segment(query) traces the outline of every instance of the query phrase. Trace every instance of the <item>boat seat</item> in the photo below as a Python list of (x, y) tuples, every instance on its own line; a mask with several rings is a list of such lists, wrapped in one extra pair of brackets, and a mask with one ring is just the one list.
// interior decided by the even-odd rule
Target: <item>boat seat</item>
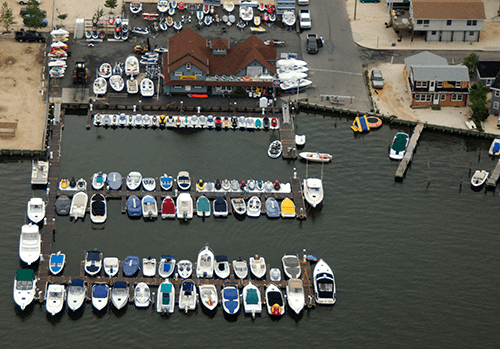
[(249, 289), (247, 292), (246, 302), (249, 304), (258, 304), (258, 298), (257, 291), (254, 289)]

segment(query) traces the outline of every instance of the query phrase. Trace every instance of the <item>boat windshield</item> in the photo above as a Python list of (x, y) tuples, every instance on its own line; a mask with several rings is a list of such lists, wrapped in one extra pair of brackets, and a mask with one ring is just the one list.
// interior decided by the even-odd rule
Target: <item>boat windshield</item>
[(18, 281), (16, 285), (16, 290), (29, 290), (33, 288), (33, 281), (32, 281), (20, 280), (22, 281)]

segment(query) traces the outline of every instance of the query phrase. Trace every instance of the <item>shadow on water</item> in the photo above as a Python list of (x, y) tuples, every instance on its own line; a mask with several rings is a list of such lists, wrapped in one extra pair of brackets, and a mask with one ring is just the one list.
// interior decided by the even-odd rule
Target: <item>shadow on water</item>
[(293, 310), (289, 309), (288, 314), (291, 319), (297, 324), (300, 322), (304, 315), (304, 310), (297, 314)]
[(217, 307), (213, 310), (210, 310), (205, 307), (206, 306), (201, 306), (202, 311), (207, 317), (211, 319), (214, 318), (217, 313), (218, 312)]
[(72, 311), (68, 309), (68, 316), (71, 320), (76, 321), (83, 317), (83, 313), (84, 315), (86, 305), (85, 302), (84, 302), (81, 307), (77, 310), (76, 311)]
[(107, 314), (108, 310), (108, 305), (101, 310), (97, 310), (96, 308), (92, 307), (93, 314), (98, 318), (100, 319), (104, 317)]
[(24, 310), (24, 311), (20, 309), (20, 307), (16, 304), (14, 302), (14, 310), (18, 318), (19, 318), (24, 321), (26, 319), (30, 317), (34, 312), (35, 305), (35, 301), (32, 302), (32, 303), (27, 306)]
[(223, 312), (224, 318), (226, 321), (231, 322), (236, 322), (238, 318), (240, 312), (238, 310), (238, 313), (234, 314), (228, 314), (225, 312)]
[(111, 310), (114, 315), (118, 318), (122, 317), (126, 312), (128, 308), (128, 302), (124, 307), (118, 310), (118, 309), (115, 308), (117, 307), (111, 306)]
[(60, 322), (61, 322), (63, 315), (64, 317), (65, 310), (64, 312), (65, 307), (63, 307), (63, 309), (58, 313), (54, 315), (52, 315), (47, 312), (46, 313), (46, 317), (49, 323), (51, 323), (52, 325), (56, 325)]

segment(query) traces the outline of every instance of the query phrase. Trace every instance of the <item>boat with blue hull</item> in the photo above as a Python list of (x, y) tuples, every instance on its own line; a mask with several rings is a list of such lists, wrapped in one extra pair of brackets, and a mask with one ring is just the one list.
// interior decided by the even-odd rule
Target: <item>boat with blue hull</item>
[(138, 256), (127, 256), (124, 261), (123, 264), (123, 272), (124, 276), (132, 276), (137, 273), (138, 270), (140, 265), (140, 260)]
[(107, 177), (107, 182), (110, 190), (119, 190), (122, 186), (122, 177), (120, 173), (116, 172), (110, 172)]
[(164, 174), (164, 175), (160, 177), (160, 185), (163, 190), (169, 190), (172, 188), (173, 182), (173, 177), (166, 174)]
[(53, 253), (50, 255), (49, 264), (49, 269), (52, 274), (55, 275), (59, 274), (63, 269), (65, 264), (65, 254), (58, 251), (57, 253)]
[(126, 211), (127, 209), (127, 215), (130, 217), (141, 217), (142, 215), (142, 205), (141, 201), (137, 196), (133, 195), (127, 199)]
[(238, 289), (235, 283), (225, 283), (223, 288), (221, 292), (221, 299), (224, 311), (229, 315), (234, 315), (238, 313), (240, 306), (240, 299)]
[(110, 293), (110, 289), (108, 285), (104, 284), (94, 284), (92, 290), (92, 304), (97, 311), (100, 311), (104, 309), (107, 305), (109, 301)]
[(86, 254), (85, 260), (85, 264), (84, 268), (86, 273), (91, 276), (94, 276), (98, 274), (101, 270), (102, 266), (103, 254), (96, 250), (92, 250), (94, 251), (88, 251)]
[(280, 206), (276, 199), (272, 197), (270, 197), (266, 199), (265, 204), (266, 214), (268, 218), (279, 218), (281, 214), (280, 210)]

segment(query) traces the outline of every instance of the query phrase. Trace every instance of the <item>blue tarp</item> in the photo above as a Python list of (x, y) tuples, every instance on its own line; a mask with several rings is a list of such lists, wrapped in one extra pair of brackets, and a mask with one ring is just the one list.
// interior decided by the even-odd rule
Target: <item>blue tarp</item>
[(127, 283), (124, 281), (116, 281), (114, 284), (114, 288), (125, 288), (127, 287)]
[(50, 260), (51, 263), (59, 264), (63, 262), (64, 260), (64, 255), (51, 255)]
[(98, 284), (93, 286), (93, 297), (96, 298), (107, 298), (108, 296), (108, 286), (106, 285), (102, 285)]
[(224, 289), (224, 298), (228, 300), (233, 300), (238, 298), (238, 293), (236, 289), (232, 288), (227, 288), (229, 289)]
[(226, 255), (217, 255), (219, 256), (215, 256), (215, 258), (216, 262), (224, 262), (228, 261), (228, 259)]
[(184, 282), (182, 285), (183, 292), (184, 291), (193, 291), (194, 287), (194, 283), (192, 282)]
[(76, 286), (83, 287), (84, 283), (85, 282), (81, 279), (72, 279), (71, 286)]
[(493, 151), (496, 152), (498, 152), (500, 149), (500, 143), (495, 143), (493, 147)]

